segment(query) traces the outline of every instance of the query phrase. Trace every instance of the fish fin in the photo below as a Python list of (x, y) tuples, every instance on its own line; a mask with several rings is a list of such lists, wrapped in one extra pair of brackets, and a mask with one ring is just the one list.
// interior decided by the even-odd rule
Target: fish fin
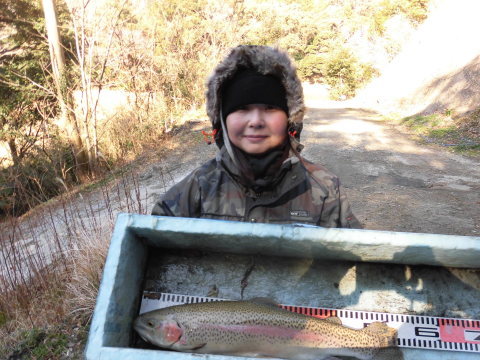
[(389, 327), (389, 326), (382, 322), (373, 322), (366, 327), (362, 331), (378, 336), (381, 342), (381, 347), (389, 347), (396, 346), (397, 330), (393, 328)]
[(329, 322), (337, 324), (342, 325), (342, 322), (340, 318), (335, 316), (331, 316), (329, 317), (328, 317), (323, 320), (328, 321), (329, 321)]
[(403, 352), (402, 352), (400, 348), (396, 347), (388, 347), (390, 348), (385, 348), (379, 349), (379, 350), (372, 359), (373, 360), (404, 360)]
[(262, 358), (266, 358), (269, 356), (263, 356), (265, 355), (255, 352), (230, 352), (232, 353), (228, 353), (228, 355), (233, 356), (245, 357)]
[(279, 304), (272, 299), (267, 297), (256, 297), (249, 300), (251, 302), (261, 304), (275, 306), (279, 306)]
[(191, 352), (197, 351), (201, 349), (207, 345), (207, 343), (202, 343), (204, 344), (200, 344), (193, 346), (195, 347), (189, 348), (189, 351), (193, 351)]
[(218, 297), (219, 293), (219, 290), (215, 283), (214, 285), (212, 285), (207, 294), (207, 297)]

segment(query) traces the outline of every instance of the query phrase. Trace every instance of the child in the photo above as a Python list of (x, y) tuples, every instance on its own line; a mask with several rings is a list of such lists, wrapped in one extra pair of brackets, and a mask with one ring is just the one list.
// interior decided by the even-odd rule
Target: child
[(324, 227), (361, 228), (360, 224), (353, 214), (338, 178), (322, 166), (316, 165), (302, 158), (299, 154), (303, 147), (299, 142), (305, 108), (303, 101), (303, 90), (295, 69), (286, 54), (271, 47), (241, 45), (231, 50), (230, 54), (217, 66), (208, 81), (207, 98), (207, 112), (212, 124), (216, 144), (219, 149), (216, 157), (197, 169), (169, 190), (154, 206), (152, 215), (190, 217), (271, 223), (305, 223)]

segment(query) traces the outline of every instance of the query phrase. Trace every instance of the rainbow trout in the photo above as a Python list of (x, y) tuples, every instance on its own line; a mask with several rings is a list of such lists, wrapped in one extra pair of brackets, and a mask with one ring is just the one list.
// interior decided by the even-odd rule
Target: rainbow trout
[(352, 329), (335, 322), (316, 318), (284, 310), (276, 306), (263, 303), (244, 301), (222, 301), (217, 302), (190, 304), (169, 307), (142, 314), (134, 321), (134, 328), (144, 340), (162, 348), (186, 352), (248, 356), (272, 357), (299, 360), (319, 360), (334, 356), (347, 356), (359, 359), (381, 359), (386, 358), (380, 353), (396, 344), (396, 331), (383, 323), (376, 322), (361, 330)]

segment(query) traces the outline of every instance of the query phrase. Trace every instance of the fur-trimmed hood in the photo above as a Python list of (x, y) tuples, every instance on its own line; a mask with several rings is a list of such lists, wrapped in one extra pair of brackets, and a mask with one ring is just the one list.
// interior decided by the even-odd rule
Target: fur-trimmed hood
[(296, 73), (296, 69), (285, 52), (278, 49), (266, 46), (246, 45), (241, 45), (232, 49), (228, 56), (217, 66), (208, 80), (206, 96), (207, 102), (207, 113), (212, 123), (212, 127), (216, 131), (215, 142), (220, 149), (223, 145), (223, 138), (221, 134), (221, 107), (222, 102), (221, 95), (223, 85), (236, 74), (238, 70), (247, 68), (255, 70), (260, 73), (266, 75), (272, 75), (278, 77), (284, 86), (286, 91), (287, 103), (289, 111), (289, 124), (288, 129), (292, 146), (299, 152), (302, 147), (299, 142), (305, 109), (302, 85)]

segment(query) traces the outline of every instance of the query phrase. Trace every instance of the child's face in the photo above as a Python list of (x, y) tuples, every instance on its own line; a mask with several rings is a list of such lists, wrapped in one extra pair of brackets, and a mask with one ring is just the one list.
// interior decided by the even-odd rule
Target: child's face
[(283, 143), (287, 135), (287, 116), (284, 111), (272, 106), (260, 104), (251, 104), (243, 107), (229, 114), (226, 119), (226, 124), (229, 140), (236, 146), (247, 153), (252, 154), (262, 154)]

